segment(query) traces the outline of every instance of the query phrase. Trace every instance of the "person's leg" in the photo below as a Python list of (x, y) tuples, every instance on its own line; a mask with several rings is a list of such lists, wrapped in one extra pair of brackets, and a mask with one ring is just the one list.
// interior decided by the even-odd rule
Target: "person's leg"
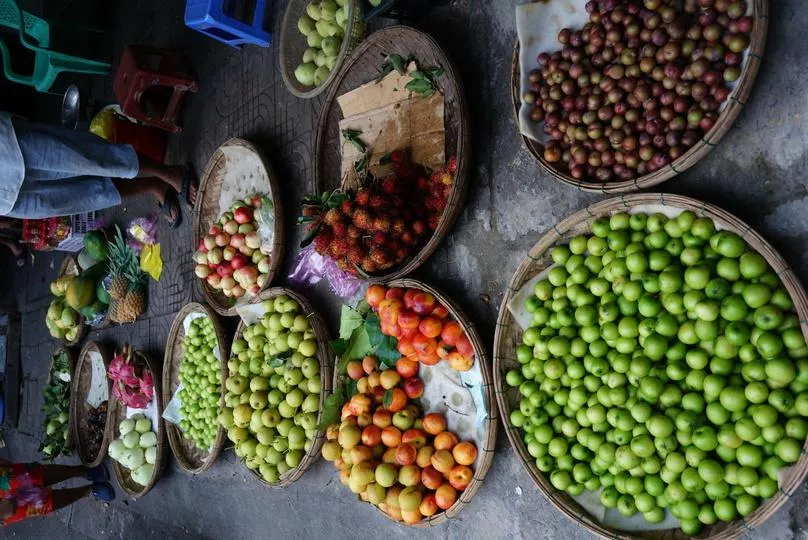
[(87, 467), (79, 466), (53, 465), (43, 465), (43, 479), (45, 487), (60, 483), (66, 480), (73, 478), (86, 477), (88, 471)]
[(67, 489), (53, 490), (52, 493), (52, 511), (56, 511), (71, 505), (79, 500), (89, 497), (92, 493), (93, 486), (90, 485), (80, 487)]

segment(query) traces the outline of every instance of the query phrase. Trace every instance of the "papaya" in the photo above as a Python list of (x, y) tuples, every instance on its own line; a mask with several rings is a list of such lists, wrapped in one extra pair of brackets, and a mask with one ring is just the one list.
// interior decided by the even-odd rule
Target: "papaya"
[(65, 301), (67, 305), (75, 310), (78, 310), (91, 304), (95, 299), (95, 292), (96, 284), (95, 280), (82, 276), (77, 277), (68, 285), (65, 297)]

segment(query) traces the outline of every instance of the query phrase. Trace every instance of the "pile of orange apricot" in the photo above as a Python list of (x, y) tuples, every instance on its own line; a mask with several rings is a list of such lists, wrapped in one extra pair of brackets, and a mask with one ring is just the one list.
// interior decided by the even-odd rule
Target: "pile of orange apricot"
[(379, 316), (383, 334), (397, 338), (398, 350), (403, 357), (428, 365), (434, 365), (443, 360), (447, 361), (454, 370), (467, 371), (473, 366), (474, 358), (473, 345), (460, 324), (450, 318), (449, 310), (431, 293), (414, 288), (386, 287), (382, 285), (371, 285), (366, 292), (366, 301)]
[(333, 462), (339, 471), (341, 481), (363, 500), (373, 504), (395, 520), (413, 524), (449, 509), (472, 481), (474, 473), (471, 467), (477, 456), (477, 449), (473, 442), (461, 441), (455, 433), (447, 430), (447, 420), (442, 414), (434, 413), (425, 414), (414, 400), (423, 395), (423, 382), (418, 376), (418, 363), (405, 357), (397, 361), (395, 369), (380, 370), (377, 359), (369, 355), (361, 361), (348, 363), (348, 375), (356, 382), (357, 392), (343, 405), (340, 423), (328, 427), (322, 453), (324, 458)]

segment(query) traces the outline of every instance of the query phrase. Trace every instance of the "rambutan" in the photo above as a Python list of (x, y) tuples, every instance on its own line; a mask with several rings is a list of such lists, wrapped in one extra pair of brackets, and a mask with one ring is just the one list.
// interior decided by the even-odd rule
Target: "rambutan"
[(356, 239), (360, 238), (362, 233), (360, 229), (355, 226), (355, 225), (352, 224), (347, 227), (347, 234), (348, 238)]
[(354, 208), (353, 203), (349, 200), (345, 199), (342, 203), (340, 208), (343, 214), (349, 217), (353, 214)]
[(395, 150), (390, 153), (390, 160), (395, 164), (406, 162), (407, 156), (405, 152), (401, 150)]
[(394, 177), (390, 176), (384, 179), (381, 184), (382, 190), (385, 193), (391, 195), (397, 192), (398, 186)]
[(302, 207), (302, 215), (308, 217), (319, 215), (319, 208), (315, 206), (307, 205)]
[(396, 261), (397, 263), (402, 261), (408, 258), (409, 254), (409, 250), (403, 247), (400, 247), (396, 252)]
[(368, 204), (371, 208), (376, 209), (380, 209), (387, 206), (387, 202), (386, 198), (379, 195), (372, 195), (369, 200)]
[(427, 227), (425, 223), (421, 220), (415, 220), (412, 225), (412, 229), (418, 236), (422, 236), (426, 233)]
[(357, 193), (355, 198), (355, 202), (357, 206), (361, 207), (367, 205), (370, 198), (370, 194), (368, 190), (364, 189), (360, 189)]
[(314, 238), (313, 242), (314, 248), (317, 253), (321, 255), (327, 255), (331, 241), (330, 235), (326, 235), (321, 233)]
[(372, 244), (376, 246), (382, 246), (386, 244), (388, 240), (387, 235), (382, 232), (375, 232), (372, 237)]
[(359, 266), (360, 266), (365, 273), (372, 274), (378, 270), (378, 265), (374, 261), (369, 258), (365, 258)]
[(344, 271), (348, 271), (348, 270), (353, 268), (347, 259), (343, 257), (336, 260), (337, 267)]
[(392, 231), (399, 235), (405, 231), (407, 227), (406, 223), (402, 218), (398, 218), (393, 221), (392, 226)]
[(390, 258), (389, 255), (385, 249), (381, 247), (376, 247), (371, 249), (369, 253), (370, 260), (380, 267), (390, 262)]
[(358, 229), (363, 230), (370, 230), (372, 223), (371, 217), (369, 213), (365, 210), (360, 208), (355, 211), (352, 219), (353, 223)]
[(457, 158), (455, 157), (451, 157), (448, 162), (447, 167), (448, 172), (454, 175), (457, 169)]
[(400, 237), (401, 241), (406, 244), (411, 246), (415, 244), (416, 242), (416, 238), (412, 231), (408, 230), (402, 233)]
[(400, 208), (404, 206), (404, 199), (400, 196), (396, 195), (390, 198), (390, 205), (394, 208)]
[(416, 184), (418, 189), (425, 192), (429, 190), (429, 183), (426, 178), (422, 177), (419, 177)]
[(329, 225), (333, 225), (339, 222), (341, 217), (340, 213), (337, 209), (333, 208), (327, 211), (322, 219)]
[(329, 247), (329, 251), (332, 256), (336, 258), (344, 256), (348, 253), (349, 246), (346, 238), (334, 238), (331, 243)]
[(350, 247), (348, 253), (348, 260), (353, 264), (357, 265), (361, 264), (367, 255), (366, 251), (360, 245), (355, 245)]
[(390, 231), (391, 227), (390, 219), (385, 216), (377, 216), (373, 222), (373, 230), (382, 232), (386, 232)]
[(441, 215), (437, 214), (439, 215), (433, 215), (429, 216), (428, 221), (429, 228), (434, 231), (435, 230), (436, 230), (440, 222), (441, 216)]
[(343, 238), (347, 236), (348, 224), (344, 221), (341, 220), (333, 224), (332, 228), (334, 237)]

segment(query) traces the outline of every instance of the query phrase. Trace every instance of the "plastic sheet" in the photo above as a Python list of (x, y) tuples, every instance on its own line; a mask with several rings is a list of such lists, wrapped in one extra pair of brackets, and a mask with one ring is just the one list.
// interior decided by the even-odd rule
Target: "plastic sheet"
[(359, 279), (341, 270), (332, 259), (316, 253), (312, 245), (310, 245), (300, 251), (289, 277), (290, 281), (294, 284), (310, 287), (315, 285), (325, 278), (328, 282), (333, 292), (340, 297), (346, 299), (354, 299), (360, 292), (363, 282)]

